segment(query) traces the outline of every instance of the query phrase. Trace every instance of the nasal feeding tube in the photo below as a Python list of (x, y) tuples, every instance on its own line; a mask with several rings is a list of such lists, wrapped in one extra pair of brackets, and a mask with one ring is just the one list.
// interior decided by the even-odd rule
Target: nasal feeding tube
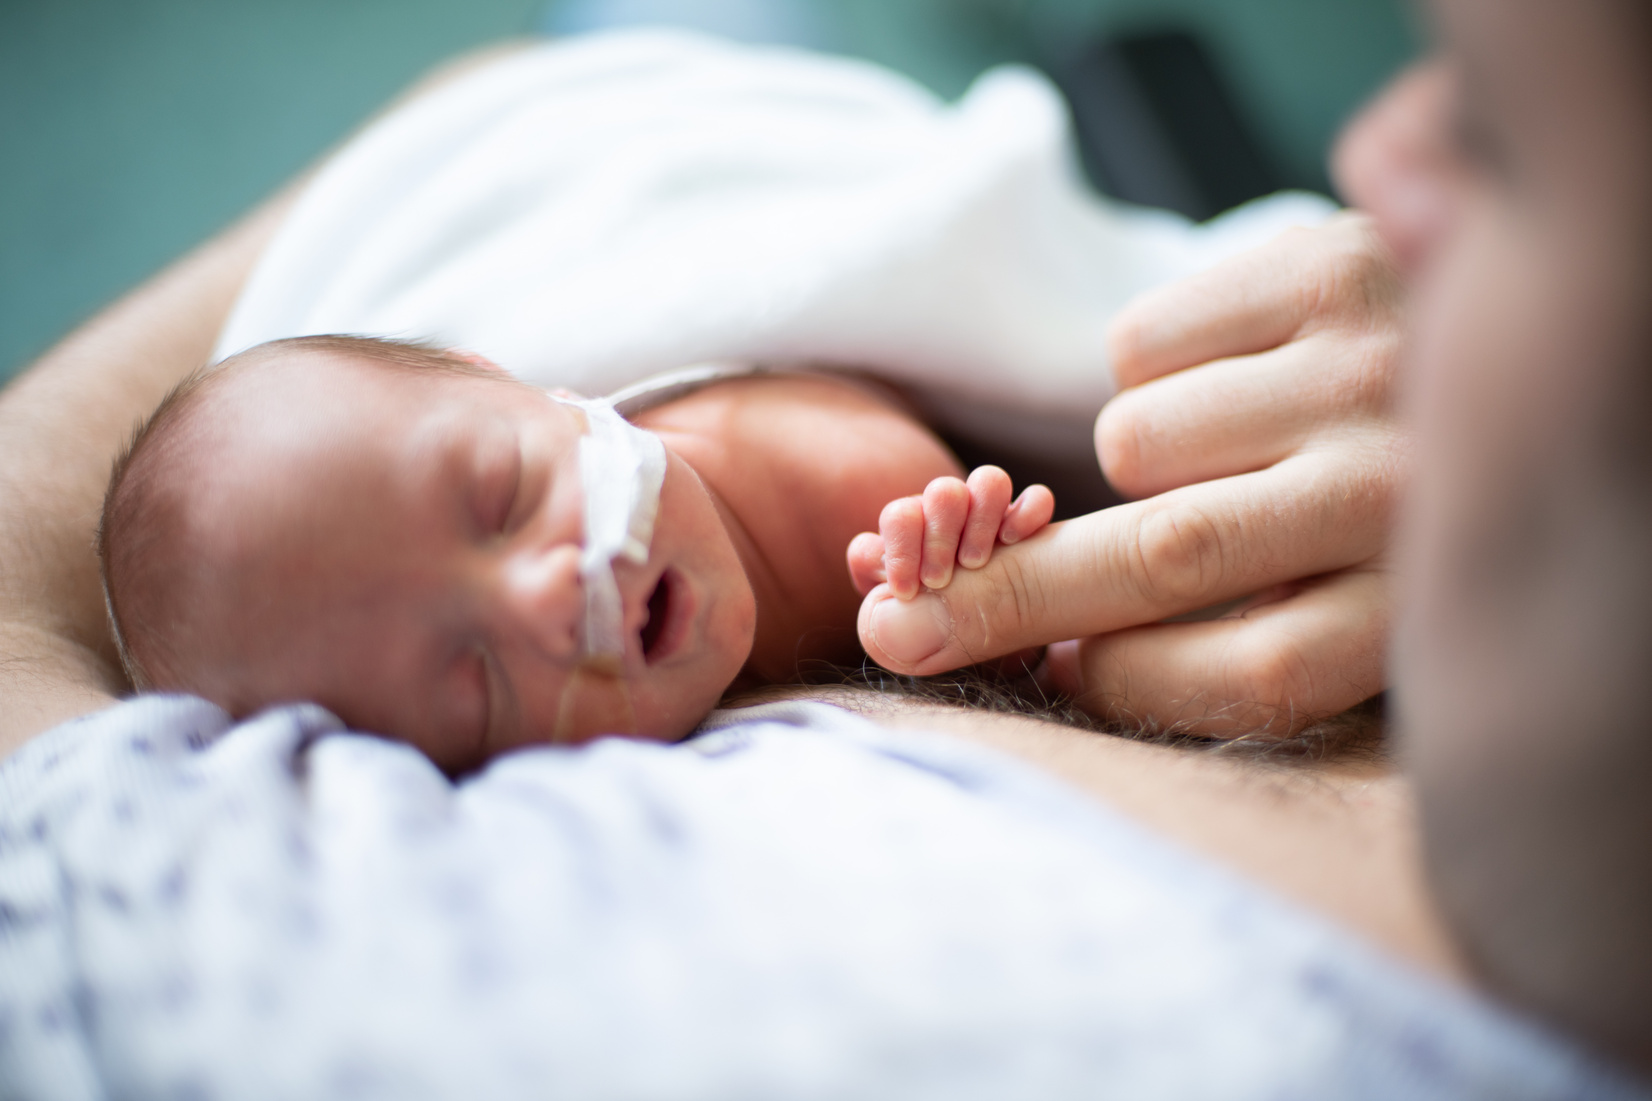
[(580, 437), (577, 454), (583, 497), (584, 540), (580, 561), (580, 575), (585, 595), (580, 662), (563, 691), (553, 742), (569, 742), (567, 728), (579, 719), (574, 710), (587, 673), (604, 679), (621, 692), (626, 730), (597, 730), (589, 733), (634, 733), (635, 717), (622, 675), (626, 645), (623, 601), (612, 566), (619, 557), (638, 565), (647, 564), (666, 467), (665, 447), (655, 435), (631, 425), (608, 400), (571, 399), (552, 394), (552, 399), (582, 411), (588, 432)]

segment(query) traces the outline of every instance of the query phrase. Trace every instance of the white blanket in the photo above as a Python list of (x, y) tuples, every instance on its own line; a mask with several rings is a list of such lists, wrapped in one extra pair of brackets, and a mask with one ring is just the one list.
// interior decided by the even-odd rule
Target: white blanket
[(217, 348), (221, 356), (273, 338), (333, 331), (422, 338), (483, 353), (529, 381), (600, 396), (654, 372), (709, 358), (861, 366), (1004, 413), (1087, 424), (1114, 389), (1105, 346), (1105, 328), (1119, 306), (1142, 289), (1191, 272), (1293, 225), (1321, 220), (1332, 207), (1317, 196), (1278, 196), (1203, 226), (1101, 200), (1079, 182), (1063, 103), (1042, 76), (1016, 67), (989, 72), (959, 104), (944, 104), (908, 80), (867, 64), (784, 49), (744, 47), (678, 31), (616, 33), (526, 49), (392, 113), (350, 144), (308, 187), (247, 285)]

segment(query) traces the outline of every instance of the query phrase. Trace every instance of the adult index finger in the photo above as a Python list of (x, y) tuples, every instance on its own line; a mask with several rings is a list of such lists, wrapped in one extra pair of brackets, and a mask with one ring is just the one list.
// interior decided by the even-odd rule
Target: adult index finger
[(928, 676), (1030, 647), (1142, 625), (1369, 560), (1383, 548), (1391, 505), (1385, 500), (1349, 512), (1349, 499), (1362, 494), (1390, 494), (1393, 489), (1359, 469), (1314, 456), (1299, 456), (1258, 472), (1189, 487), (1053, 525), (1025, 542), (999, 548), (983, 569), (957, 571), (950, 586), (902, 602), (885, 585), (874, 588), (861, 604), (858, 625), (861, 642), (874, 661), (896, 672)]
[(1174, 371), (1214, 360), (1264, 352), (1288, 342), (1318, 317), (1364, 310), (1374, 301), (1381, 301), (1395, 278), (1388, 254), (1368, 216), (1346, 212), (1313, 229), (1296, 229), (1191, 277), (1143, 294), (1117, 315), (1109, 332), (1109, 344), (1115, 378), (1123, 389)]

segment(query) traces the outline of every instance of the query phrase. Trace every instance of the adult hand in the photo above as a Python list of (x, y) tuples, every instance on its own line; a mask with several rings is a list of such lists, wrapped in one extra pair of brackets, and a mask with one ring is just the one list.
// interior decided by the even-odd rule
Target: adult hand
[[(882, 585), (867, 595), (859, 617), (860, 638), (873, 659), (898, 673), (933, 674), (1067, 638), (1081, 641), (1050, 648), (1050, 678), (1093, 714), (1215, 734), (1293, 730), (1381, 691), (1391, 603), (1387, 551), (1391, 515), (1411, 450), (1391, 404), (1402, 335), (1399, 286), (1390, 257), (1366, 217), (1347, 213), (1316, 229), (1294, 231), (1209, 271), (1144, 296), (1120, 315), (1111, 334), (1114, 365), (1122, 390), (1097, 419), (1096, 443), (1104, 474), (1133, 502), (1055, 525), (1025, 543), (999, 548), (986, 567), (958, 570), (948, 587), (900, 602)], [(1218, 619), (1165, 623), (1163, 619), (1239, 600)]]

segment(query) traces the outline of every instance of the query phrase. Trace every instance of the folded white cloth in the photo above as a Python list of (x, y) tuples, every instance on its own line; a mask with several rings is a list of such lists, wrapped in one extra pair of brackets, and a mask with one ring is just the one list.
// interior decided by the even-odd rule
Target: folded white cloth
[(1333, 206), (1321, 197), (1287, 194), (1202, 225), (1105, 201), (1084, 189), (1075, 168), (1065, 108), (1049, 82), (1028, 69), (991, 71), (957, 105), (945, 104), (906, 79), (865, 63), (780, 48), (740, 46), (685, 32), (643, 30), (541, 45), (493, 63), (391, 114), (348, 145), (309, 185), (249, 281), (217, 346), (221, 356), (276, 337), (339, 331), (426, 339), (483, 353), (527, 380), (600, 396), (652, 373), (708, 358), (860, 366), (1002, 411), (1087, 423), (1114, 389), (1103, 335), (1117, 308), (1142, 289), (1189, 273), (1296, 224), (1320, 221)]
[(0, 767), (0, 1098), (491, 1099), (1041, 1099), (1628, 1098), (1638, 1096), (1560, 1042), (1385, 958), (1339, 930), (1182, 851), (1016, 761), (942, 737), (884, 731), (835, 708), (800, 704), (718, 715), (714, 732), (678, 747), (620, 740), (518, 751), (455, 783), (409, 746), (349, 733), (315, 707), (278, 709), (238, 726), (205, 701), (148, 696), (43, 734)]

